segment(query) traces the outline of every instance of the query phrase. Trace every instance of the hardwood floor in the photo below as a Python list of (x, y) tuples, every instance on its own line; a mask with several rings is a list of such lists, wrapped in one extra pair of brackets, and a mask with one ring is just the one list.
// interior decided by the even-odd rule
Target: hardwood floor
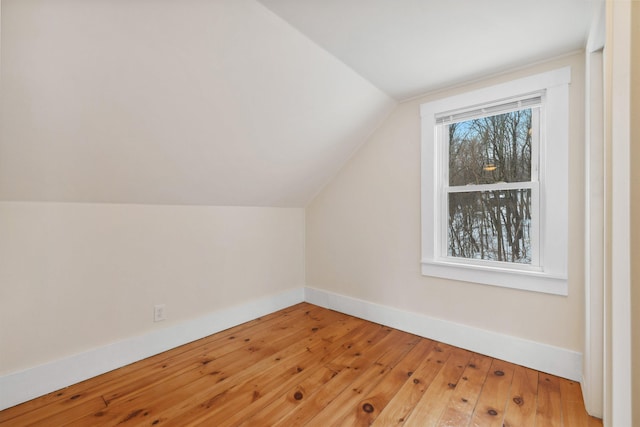
[(601, 421), (586, 415), (578, 383), (450, 346), (308, 304), (302, 303), (189, 344), (0, 412), (1, 426), (107, 426), (186, 426), (191, 425), (218, 426), (393, 426), (550, 426), (559, 427), (602, 426)]

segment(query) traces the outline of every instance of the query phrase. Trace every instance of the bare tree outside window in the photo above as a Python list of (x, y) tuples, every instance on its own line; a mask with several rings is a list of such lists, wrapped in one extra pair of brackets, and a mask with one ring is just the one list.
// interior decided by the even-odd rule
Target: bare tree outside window
[[(448, 158), (449, 177), (447, 251), (449, 256), (466, 258), (527, 264), (532, 263), (531, 234), (531, 219), (532, 194), (529, 186), (503, 188), (505, 183), (528, 183), (532, 181), (532, 108), (448, 124), (449, 149)], [(465, 187), (483, 185), (481, 191), (465, 191)]]

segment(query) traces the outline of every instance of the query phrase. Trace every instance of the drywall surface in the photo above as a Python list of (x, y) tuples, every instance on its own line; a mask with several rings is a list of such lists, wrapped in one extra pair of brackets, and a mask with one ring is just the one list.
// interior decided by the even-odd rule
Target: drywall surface
[[(206, 207), (61, 203), (0, 202), (0, 376), (181, 323), (257, 299), (301, 287), (304, 283), (304, 210), (296, 208)], [(167, 320), (154, 323), (153, 310), (155, 304), (165, 304)]]
[(632, 126), (630, 127), (631, 133), (631, 169), (631, 193), (630, 197), (631, 203), (631, 293), (632, 299), (631, 303), (632, 323), (631, 329), (632, 333), (632, 367), (633, 373), (632, 388), (633, 425), (640, 425), (640, 225), (637, 221), (640, 217), (640, 167), (640, 131), (634, 120), (640, 117), (640, 2), (631, 2), (632, 11), (631, 24), (631, 114)]
[(396, 102), (255, 0), (128, 0), (2, 0), (2, 47), (0, 117), (0, 200), (209, 205), (304, 207), (394, 107)]
[[(584, 55), (575, 54), (514, 72), (426, 96), (401, 104), (324, 190), (308, 205), (306, 214), (306, 284), (311, 287), (436, 318), (580, 352), (583, 348), (584, 316), (583, 266), (584, 243)], [(572, 73), (570, 89), (569, 208), (569, 295), (564, 297), (421, 276), (420, 171), (420, 105), (425, 102), (508, 80), (562, 67), (570, 65)]]

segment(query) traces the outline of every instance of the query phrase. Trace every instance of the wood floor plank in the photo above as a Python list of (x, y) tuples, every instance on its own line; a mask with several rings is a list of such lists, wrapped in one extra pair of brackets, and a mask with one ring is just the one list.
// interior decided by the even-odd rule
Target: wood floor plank
[(366, 324), (352, 335), (335, 342), (339, 346), (334, 353), (326, 356), (326, 363), (319, 363), (317, 369), (307, 369), (308, 376), (302, 376), (292, 383), (287, 382), (282, 385), (280, 393), (273, 399), (257, 410), (246, 416), (245, 421), (240, 425), (267, 425), (283, 417), (290, 412), (303, 401), (305, 401), (317, 391), (323, 387), (339, 373), (350, 362), (343, 362), (346, 360), (350, 361), (356, 357), (352, 353), (361, 354), (360, 351), (365, 349), (364, 343), (370, 343), (373, 338), (381, 333), (388, 334), (387, 330), (383, 331), (381, 327), (376, 325)]
[(439, 427), (454, 427), (465, 426), (469, 424), (472, 415), (482, 388), (492, 363), (492, 358), (474, 353), (465, 369), (455, 391), (449, 401), (448, 405), (438, 423)]
[(476, 427), (485, 426), (498, 427), (502, 427), (505, 414), (506, 402), (510, 395), (510, 390), (515, 369), (515, 365), (501, 360), (494, 359), (476, 406), (470, 425)]
[(603, 420), (592, 416), (588, 416), (588, 427), (602, 427), (603, 425)]
[(507, 408), (505, 414), (504, 427), (534, 427), (536, 418), (538, 376), (538, 372), (532, 370), (521, 366), (516, 366), (512, 383), (510, 397), (507, 403)]
[(434, 379), (453, 353), (456, 348), (441, 343), (437, 343), (431, 351), (387, 405), (381, 412), (372, 425), (383, 427), (397, 425), (403, 425)]
[[(179, 408), (175, 408), (170, 415), (168, 410), (158, 414), (158, 418), (162, 420), (162, 425), (173, 426), (182, 426), (189, 423), (221, 426), (230, 422), (229, 414), (237, 414), (249, 408), (254, 404), (262, 404), (267, 396), (284, 383), (296, 381), (303, 372), (328, 362), (327, 358), (333, 358), (337, 356), (336, 352), (341, 349), (340, 339), (354, 330), (359, 334), (360, 330), (355, 328), (362, 325), (363, 321), (353, 318), (348, 318), (341, 322), (337, 322), (324, 328), (322, 336), (315, 334), (266, 360), (243, 372), (245, 380), (235, 379), (231, 385), (222, 382), (210, 389), (204, 394), (195, 395), (189, 401), (194, 405), (188, 410), (181, 409), (190, 404), (186, 402)], [(208, 407), (203, 404), (209, 400), (209, 396), (219, 392), (215, 407)]]
[[(374, 364), (361, 372), (356, 379), (339, 393), (337, 393), (334, 399), (326, 406), (324, 410), (315, 414), (312, 418), (312, 424), (326, 426), (340, 424), (345, 417), (345, 413), (355, 408), (359, 401), (381, 380), (387, 375), (390, 371), (416, 344), (419, 340), (419, 337), (395, 330), (393, 330), (388, 337), (390, 341), (387, 348), (380, 357), (376, 359)], [(364, 353), (371, 350), (365, 349)]]
[(87, 400), (81, 405), (70, 406), (68, 409), (56, 412), (55, 416), (47, 418), (40, 418), (28, 417), (24, 420), (25, 424), (22, 425), (35, 426), (44, 426), (65, 425), (83, 416), (89, 411), (98, 411), (104, 409), (106, 405), (103, 399), (98, 397)]
[(355, 403), (354, 407), (341, 416), (340, 425), (359, 426), (367, 426), (371, 425), (388, 403), (407, 380), (419, 366), (435, 345), (434, 341), (423, 339), (419, 339), (415, 345), (377, 384), (373, 385), (365, 398)]
[(21, 423), (24, 425), (51, 425), (67, 423), (84, 415), (104, 409), (107, 405), (105, 401), (99, 395), (88, 397), (85, 394), (79, 393), (75, 396), (81, 396), (78, 403), (72, 400), (66, 399), (55, 405), (48, 405), (41, 408), (37, 408), (20, 416)]
[[(223, 419), (216, 425), (223, 427), (237, 425), (248, 419), (257, 420), (253, 416), (265, 407), (270, 407), (272, 411), (274, 406), (278, 406), (278, 397), (287, 396), (289, 390), (294, 389), (290, 396), (292, 400), (297, 402), (303, 400), (305, 395), (305, 389), (308, 391), (330, 380), (339, 373), (333, 368), (328, 368), (329, 365), (335, 366), (335, 361), (339, 360), (348, 350), (354, 348), (355, 343), (364, 343), (371, 337), (374, 331), (367, 327), (368, 323), (364, 322), (359, 327), (340, 337), (332, 337), (331, 342), (322, 349), (323, 356), (313, 355), (309, 362), (309, 367), (293, 376), (271, 379), (277, 384), (265, 386), (265, 392), (261, 394), (259, 401), (253, 401)], [(280, 406), (279, 413), (283, 415), (289, 411)], [(267, 423), (274, 419), (274, 412), (264, 423)], [(309, 383), (307, 387), (301, 389), (300, 383)], [(360, 351), (366, 350), (366, 346), (362, 345)], [(267, 373), (271, 376), (272, 372)]]
[[(304, 379), (298, 384), (292, 387), (287, 387), (287, 390), (283, 392), (274, 400), (250, 414), (239, 414), (240, 418), (231, 420), (229, 425), (252, 426), (268, 425), (279, 420), (291, 412), (298, 404), (304, 398), (312, 395), (323, 387), (340, 372), (325, 366), (313, 371), (311, 375)], [(233, 418), (236, 418), (234, 413)]]
[(468, 426), (545, 426), (563, 427), (576, 426), (602, 427), (602, 421), (586, 415), (578, 383), (477, 354), (309, 304), (302, 303), (177, 348), (0, 412), (0, 427), (47, 426), (213, 426), (219, 427), (244, 426), (348, 426), (373, 425), (381, 427), (407, 425), (455, 427)]
[(342, 349), (337, 356), (324, 364), (307, 378), (292, 384), (287, 384), (281, 395), (247, 419), (241, 425), (251, 426), (258, 425), (268, 425), (275, 422), (291, 413), (295, 408), (313, 398), (317, 398), (314, 394), (322, 389), (339, 374), (349, 376), (351, 371), (354, 377), (362, 363), (363, 356), (362, 352), (373, 343), (378, 341), (390, 333), (390, 330), (379, 325), (368, 324), (366, 328), (358, 336), (348, 337), (339, 343)]
[(560, 385), (561, 403), (563, 422), (565, 426), (588, 426), (589, 422), (589, 417), (585, 408), (582, 394), (579, 383), (565, 379), (559, 378), (558, 379)]
[(452, 354), (443, 367), (433, 380), (405, 422), (405, 426), (426, 427), (435, 426), (438, 422), (455, 390), (470, 359), (472, 354), (466, 350), (455, 348)]
[(564, 426), (562, 415), (562, 410), (559, 378), (552, 375), (539, 373), (538, 394), (538, 401), (536, 417), (536, 427), (560, 427)]
[[(331, 394), (324, 392), (332, 387), (336, 389), (341, 387), (328, 384), (335, 379), (338, 384), (349, 384), (367, 364), (374, 363), (368, 353), (362, 354), (368, 348), (376, 352), (379, 346), (378, 342), (390, 333), (389, 329), (376, 325), (370, 325), (366, 332), (359, 340), (353, 341), (349, 340), (341, 345), (347, 350), (342, 352), (314, 375), (290, 387), (288, 391), (253, 415), (242, 421), (241, 425), (246, 426), (268, 425), (277, 422), (286, 417), (294, 418), (299, 423), (301, 418), (297, 418), (294, 409), (310, 401), (309, 407), (316, 405), (319, 409), (324, 401), (324, 396)], [(383, 340), (382, 345), (387, 345)], [(334, 378), (340, 375), (340, 378)]]
[(389, 348), (398, 343), (397, 335), (393, 334), (391, 329), (382, 327), (380, 332), (367, 346), (359, 348), (355, 353), (350, 351), (348, 356), (329, 366), (338, 371), (338, 375), (333, 378), (320, 390), (304, 399), (286, 416), (273, 423), (271, 427), (285, 427), (297, 425), (304, 425), (321, 412), (324, 412), (331, 402), (356, 380), (364, 372), (371, 366), (378, 363), (378, 359), (388, 352)]

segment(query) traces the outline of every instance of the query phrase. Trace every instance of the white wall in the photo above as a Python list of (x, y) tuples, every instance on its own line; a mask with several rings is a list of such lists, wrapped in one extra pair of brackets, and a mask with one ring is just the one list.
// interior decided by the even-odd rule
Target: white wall
[(603, 422), (606, 427), (632, 426), (633, 413), (633, 315), (632, 268), (634, 259), (630, 258), (634, 252), (632, 238), (634, 218), (632, 217), (633, 171), (632, 129), (635, 124), (632, 107), (632, 69), (633, 65), (632, 34), (632, 0), (606, 0), (606, 32), (604, 74), (605, 88), (605, 137), (606, 157), (605, 191), (607, 195), (605, 230), (605, 332), (604, 366), (605, 382)]
[[(584, 55), (576, 54), (567, 57), (475, 83), (429, 95), (401, 104), (333, 180), (307, 208), (306, 256), (307, 286), (452, 322), (579, 352), (583, 350), (584, 316), (583, 266), (584, 228)], [(569, 219), (569, 296), (565, 297), (425, 277), (420, 274), (420, 126), (419, 107), (421, 103), (514, 78), (565, 66), (572, 66), (572, 80), (570, 90), (570, 110)]]
[[(304, 209), (295, 208), (207, 207), (61, 203), (0, 202), (0, 376), (181, 323), (221, 310), (304, 286)], [(166, 303), (167, 321), (153, 323), (153, 305)]]
[[(632, 333), (633, 347), (632, 352), (633, 387), (632, 391), (633, 395), (632, 403), (633, 409), (633, 425), (640, 425), (640, 225), (637, 220), (640, 216), (640, 169), (636, 166), (640, 164), (640, 132), (637, 126), (631, 126), (631, 177), (631, 244), (631, 279), (632, 305), (631, 309), (632, 315)], [(632, 2), (631, 79), (631, 117), (637, 119), (640, 115), (640, 2)]]
[(396, 104), (392, 99), (255, 0), (132, 0), (2, 0), (2, 47), (0, 115), (0, 200), (301, 207), (305, 206)]

